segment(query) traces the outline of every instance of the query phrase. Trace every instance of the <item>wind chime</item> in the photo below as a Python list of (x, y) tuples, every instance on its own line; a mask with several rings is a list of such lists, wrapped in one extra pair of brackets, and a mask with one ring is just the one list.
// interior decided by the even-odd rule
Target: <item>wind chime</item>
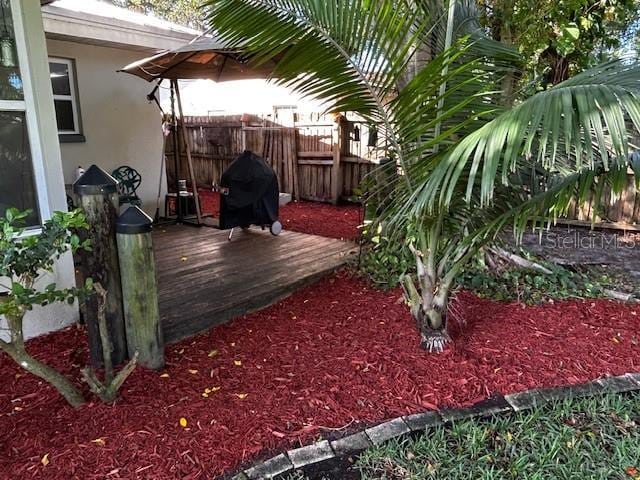
[(0, 4), (2, 19), (2, 31), (0, 35), (0, 65), (7, 68), (15, 68), (17, 65), (15, 55), (14, 40), (10, 34), (7, 22), (7, 13), (5, 7), (6, 0), (0, 0)]

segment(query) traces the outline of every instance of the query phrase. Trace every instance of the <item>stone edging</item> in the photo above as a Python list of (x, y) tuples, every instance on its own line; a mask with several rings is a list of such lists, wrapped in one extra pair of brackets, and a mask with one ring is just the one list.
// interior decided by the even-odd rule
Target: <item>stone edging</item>
[(303, 447), (287, 451), (236, 474), (231, 480), (254, 480), (275, 478), (302, 468), (356, 454), (371, 447), (411, 433), (424, 431), (431, 427), (465, 419), (489, 417), (498, 414), (526, 410), (552, 402), (566, 399), (590, 397), (606, 393), (620, 393), (640, 390), (640, 372), (614, 377), (610, 377), (579, 385), (554, 388), (536, 389), (508, 395), (495, 397), (482, 401), (470, 407), (459, 409), (447, 409), (440, 411), (430, 411), (396, 418), (366, 429), (360, 432), (332, 441), (325, 440)]

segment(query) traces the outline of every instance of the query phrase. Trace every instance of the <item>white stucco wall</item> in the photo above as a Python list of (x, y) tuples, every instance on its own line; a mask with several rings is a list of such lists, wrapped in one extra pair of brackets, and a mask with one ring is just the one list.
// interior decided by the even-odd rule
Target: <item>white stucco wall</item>
[[(54, 40), (47, 40), (49, 56), (75, 59), (82, 128), (86, 143), (61, 143), (62, 160), (65, 182), (70, 185), (75, 179), (75, 172), (79, 164), (85, 168), (94, 163), (109, 172), (121, 165), (127, 165), (136, 169), (142, 176), (142, 183), (138, 191), (143, 203), (143, 209), (152, 216), (155, 212), (161, 164), (162, 143), (161, 116), (156, 105), (148, 103), (146, 96), (154, 86), (141, 79), (116, 71), (144, 55), (139, 52)], [(166, 190), (166, 180), (161, 183)], [(161, 200), (161, 209), (165, 203)]]
[[(48, 68), (46, 47), (40, 10), (40, 0), (21, 0), (21, 17), (24, 30), (24, 44), (18, 43), (22, 73), (24, 78), (25, 98), (27, 102), (27, 115), (29, 119), (29, 132), (33, 141), (32, 150), (42, 216), (47, 219), (53, 211), (66, 209), (66, 203), (61, 161)], [(25, 319), (25, 336), (29, 338), (61, 328), (77, 320), (78, 316), (78, 307), (60, 303), (29, 312)], [(55, 282), (60, 288), (69, 288), (75, 284), (74, 266), (71, 257), (67, 255), (58, 261), (53, 274), (44, 276), (39, 282), (44, 286)], [(0, 317), (0, 336), (7, 338), (5, 318)]]

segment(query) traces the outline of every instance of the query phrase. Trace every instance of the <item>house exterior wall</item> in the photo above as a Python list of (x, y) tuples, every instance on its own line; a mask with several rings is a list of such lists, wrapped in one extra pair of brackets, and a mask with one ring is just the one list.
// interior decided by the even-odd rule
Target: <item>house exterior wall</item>
[[(47, 60), (47, 53), (40, 8), (40, 0), (22, 0), (12, 2), (13, 13), (21, 28), (16, 29), (16, 37), (27, 106), (26, 110), (41, 214), (46, 221), (54, 211), (66, 209), (66, 203), (61, 161)], [(78, 319), (78, 307), (60, 303), (42, 309), (36, 308), (25, 317), (25, 337), (29, 338), (62, 328)], [(44, 286), (55, 282), (60, 288), (69, 288), (75, 284), (74, 266), (71, 256), (67, 255), (56, 263), (53, 274), (44, 276), (39, 283)], [(0, 317), (0, 334), (4, 339), (7, 335), (5, 319)]]
[[(142, 208), (151, 215), (155, 212), (159, 181), (162, 172), (161, 165), (162, 144), (161, 115), (156, 105), (148, 102), (146, 96), (154, 86), (134, 76), (116, 72), (122, 67), (140, 58), (140, 53), (122, 49), (103, 47), (56, 40), (47, 40), (48, 53), (50, 57), (72, 58), (75, 62), (82, 131), (87, 141), (80, 143), (61, 143), (61, 150), (65, 184), (73, 183), (78, 165), (87, 168), (94, 163), (109, 172), (122, 165), (133, 167), (142, 175), (142, 182), (138, 192), (142, 202)], [(166, 180), (161, 183), (166, 190)]]

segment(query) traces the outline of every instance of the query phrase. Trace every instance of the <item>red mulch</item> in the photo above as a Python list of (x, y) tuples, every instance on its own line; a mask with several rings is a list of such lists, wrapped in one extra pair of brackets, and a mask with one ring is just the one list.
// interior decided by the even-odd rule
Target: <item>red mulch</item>
[[(405, 307), (397, 302), (400, 291), (378, 291), (346, 272), (341, 272), (301, 291), (278, 304), (167, 348), (167, 368), (161, 373), (138, 369), (125, 385), (121, 399), (113, 406), (92, 403), (73, 411), (58, 395), (35, 377), (22, 373), (7, 357), (0, 355), (0, 474), (4, 478), (91, 479), (116, 478), (183, 479), (210, 478), (266, 452), (311, 441), (335, 428), (356, 429), (391, 417), (437, 407), (469, 405), (495, 392), (508, 393), (535, 387), (573, 384), (605, 376), (640, 370), (640, 348), (636, 337), (640, 329), (640, 307), (605, 301), (571, 301), (532, 307), (487, 301), (463, 292), (456, 302), (457, 312), (469, 321), (465, 327), (453, 326), (454, 345), (446, 354), (430, 355), (418, 348), (419, 337)], [(76, 375), (75, 363), (84, 363), (84, 332), (74, 328), (32, 341), (29, 349), (38, 357)], [(218, 391), (203, 399), (204, 389), (219, 386)], [(181, 416), (188, 420), (186, 429), (178, 425)], [(48, 453), (46, 467), (40, 460)]]
[[(293, 231), (346, 240), (355, 240), (360, 236), (359, 226), (362, 222), (362, 210), (360, 206), (353, 204), (336, 206), (324, 203), (303, 201), (297, 201), (280, 208), (280, 219), (285, 229)], [(218, 193), (201, 189), (199, 193), (203, 213), (219, 218), (220, 200)]]
[(281, 221), (285, 229), (294, 231), (322, 236), (347, 240), (356, 240), (360, 234), (359, 226), (363, 223), (362, 210), (359, 205), (352, 204), (335, 206), (330, 204), (304, 201), (296, 201), (281, 208), (280, 213)]

